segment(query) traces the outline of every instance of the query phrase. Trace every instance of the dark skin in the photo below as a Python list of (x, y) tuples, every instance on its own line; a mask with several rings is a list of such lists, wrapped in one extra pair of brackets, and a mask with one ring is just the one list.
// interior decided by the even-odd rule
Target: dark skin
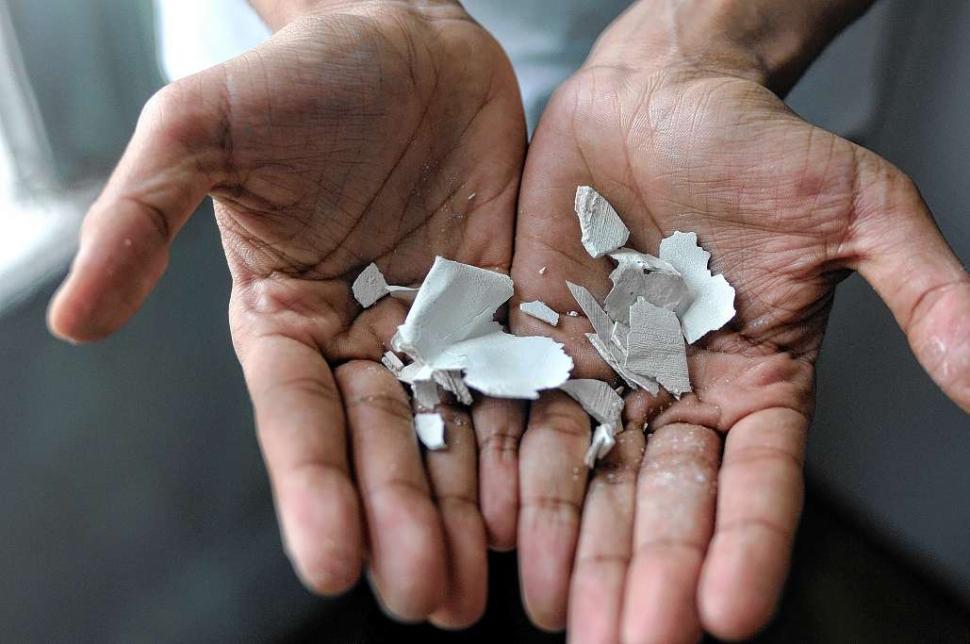
[[(800, 506), (805, 435), (812, 409), (814, 368), (836, 282), (852, 270), (860, 270), (893, 310), (925, 368), (958, 405), (970, 410), (970, 282), (940, 236), (912, 183), (883, 159), (800, 120), (777, 98), (828, 38), (804, 29), (821, 24), (832, 34), (866, 3), (807, 0), (771, 12), (773, 1), (645, 0), (609, 28), (584, 68), (558, 92), (542, 119), (521, 178), (525, 149), (523, 116), (514, 76), (502, 50), (454, 1), (336, 2), (253, 0), (265, 19), (279, 31), (267, 44), (231, 62), (169, 86), (147, 106), (128, 151), (86, 220), (79, 255), (50, 312), (51, 329), (74, 342), (100, 339), (129, 320), (162, 274), (174, 236), (206, 194), (213, 197), (233, 284), (229, 323), (244, 370), (288, 552), (306, 585), (326, 595), (350, 588), (366, 565), (383, 605), (396, 617), (458, 628), (476, 620), (485, 606), (485, 545), (509, 549), (518, 540), (526, 608), (538, 626), (556, 630), (568, 624), (574, 641), (690, 641), (705, 629), (723, 638), (745, 638), (767, 622), (784, 579)], [(630, 246), (650, 252), (673, 230), (695, 231), (737, 293), (738, 316), (727, 328), (704, 338), (689, 351), (695, 393), (680, 401), (632, 393), (618, 446), (588, 481), (581, 461), (591, 430), (583, 410), (559, 393), (548, 393), (533, 405), (517, 462), (525, 411), (514, 403), (477, 398), (470, 412), (445, 404), (449, 450), (422, 455), (413, 438), (407, 393), (377, 362), (407, 309), (390, 298), (363, 312), (354, 302), (348, 285), (373, 260), (393, 284), (418, 284), (437, 255), (514, 275), (519, 300), (540, 298), (563, 312), (576, 309), (563, 281), (585, 283), (601, 298), (608, 289), (609, 260), (592, 260), (581, 247), (571, 197), (582, 184), (594, 185), (616, 205), (632, 232)], [(575, 377), (616, 378), (585, 342), (586, 320), (566, 316), (556, 332), (576, 361)], [(513, 331), (540, 335), (550, 329), (512, 311)]]

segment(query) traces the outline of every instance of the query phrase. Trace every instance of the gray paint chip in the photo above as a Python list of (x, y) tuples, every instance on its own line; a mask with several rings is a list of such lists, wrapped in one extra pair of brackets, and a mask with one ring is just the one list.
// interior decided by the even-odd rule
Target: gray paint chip
[(559, 313), (552, 309), (542, 301), (537, 300), (530, 302), (523, 302), (519, 304), (519, 310), (529, 316), (544, 322), (554, 327), (558, 325), (559, 321)]
[(587, 413), (600, 423), (619, 424), (624, 405), (624, 401), (620, 396), (608, 383), (593, 379), (573, 379), (561, 384), (560, 389), (566, 393), (580, 404)]
[(654, 305), (640, 297), (631, 309), (631, 322), (625, 367), (633, 372), (654, 378), (671, 393), (678, 395), (691, 391), (686, 352), (686, 347), (677, 315), (672, 311)]
[(630, 232), (611, 204), (593, 188), (588, 186), (582, 186), (577, 189), (574, 207), (580, 223), (582, 244), (594, 259), (602, 256), (621, 247), (628, 240)]
[(734, 307), (735, 291), (722, 275), (713, 276), (708, 267), (711, 254), (700, 247), (695, 233), (684, 233), (678, 231), (663, 240), (660, 245), (660, 257), (671, 264), (680, 272), (693, 298), (691, 304), (681, 316), (681, 324), (687, 343), (693, 343), (709, 332), (719, 329), (729, 322), (736, 314)]

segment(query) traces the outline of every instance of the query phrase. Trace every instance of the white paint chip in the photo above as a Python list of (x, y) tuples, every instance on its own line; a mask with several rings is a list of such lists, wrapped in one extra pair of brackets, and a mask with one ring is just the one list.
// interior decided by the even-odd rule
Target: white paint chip
[(686, 348), (677, 315), (672, 311), (655, 306), (640, 297), (631, 309), (630, 317), (631, 321), (628, 350), (624, 367), (635, 373), (651, 377), (670, 392), (678, 396), (691, 391), (686, 352)]
[(679, 275), (679, 271), (669, 262), (655, 256), (628, 248), (622, 248), (609, 253), (610, 257), (617, 261), (618, 265), (631, 264), (638, 266), (645, 271), (665, 273), (675, 275)]
[(614, 426), (609, 424), (601, 424), (595, 429), (592, 437), (591, 444), (586, 453), (584, 460), (586, 465), (589, 469), (593, 469), (597, 461), (605, 457), (612, 449), (615, 445), (615, 436), (616, 430)]
[(529, 316), (544, 322), (554, 327), (558, 325), (560, 315), (543, 302), (537, 300), (530, 302), (523, 302), (519, 304), (519, 309), (524, 313)]
[(401, 286), (387, 285), (387, 290), (389, 295), (394, 298), (408, 303), (412, 303), (418, 292), (419, 288)]
[(566, 393), (580, 404), (586, 412), (600, 424), (612, 424), (618, 427), (624, 405), (624, 401), (620, 396), (608, 383), (593, 379), (572, 379), (561, 385), (560, 389)]
[(444, 421), (440, 415), (436, 413), (420, 413), (415, 415), (414, 420), (414, 427), (420, 441), (428, 450), (440, 450), (446, 447), (444, 435), (445, 426)]
[(736, 313), (734, 306), (735, 290), (728, 283), (722, 275), (713, 276), (708, 267), (711, 254), (698, 245), (696, 233), (684, 233), (678, 231), (663, 240), (660, 245), (660, 257), (671, 264), (679, 271), (691, 293), (693, 299), (690, 305), (680, 318), (684, 336), (688, 343), (693, 343), (709, 332), (719, 329), (731, 320)]
[(450, 347), (435, 360), (438, 368), (463, 370), (465, 384), (487, 395), (502, 398), (537, 399), (540, 391), (557, 387), (567, 380), (573, 367), (573, 361), (563, 350), (562, 345), (549, 338), (533, 336), (525, 337), (514, 336), (498, 331), (461, 342)]
[(500, 325), (493, 320), (496, 310), (513, 295), (512, 279), (500, 274), (438, 257), (417, 295), (405, 322), (398, 329), (392, 343), (395, 348), (435, 372), (441, 370), (462, 372), (464, 384), (485, 394), (497, 397), (535, 399), (541, 390), (557, 387), (567, 380), (573, 364), (560, 343), (544, 337), (516, 337), (503, 332)]
[(593, 188), (588, 186), (582, 186), (577, 189), (574, 207), (580, 223), (582, 244), (593, 258), (598, 258), (624, 245), (629, 237), (630, 232), (611, 204)]
[(358, 276), (352, 286), (352, 293), (359, 304), (364, 308), (368, 308), (379, 300), (388, 295), (406, 302), (412, 302), (419, 289), (411, 287), (388, 285), (384, 276), (375, 263), (370, 263)]
[(372, 263), (361, 272), (352, 285), (352, 291), (355, 298), (360, 305), (364, 308), (368, 308), (389, 293), (386, 281), (376, 264)]
[(398, 377), (405, 366), (402, 360), (397, 355), (389, 351), (382, 356), (381, 361), (384, 366), (393, 374)]

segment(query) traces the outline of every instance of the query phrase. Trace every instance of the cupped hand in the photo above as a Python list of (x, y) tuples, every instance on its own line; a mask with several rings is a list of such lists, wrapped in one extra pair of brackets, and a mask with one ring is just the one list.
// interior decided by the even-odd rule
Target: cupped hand
[(343, 592), (357, 580), (364, 563), (387, 610), (404, 620), (426, 619), (443, 626), (463, 626), (477, 619), (485, 605), (486, 543), (509, 548), (515, 539), (517, 467), (514, 450), (523, 420), (515, 404), (479, 399), (470, 413), (445, 406), (449, 449), (423, 455), (413, 435), (409, 399), (401, 385), (377, 363), (407, 308), (390, 297), (363, 312), (351, 296), (350, 284), (363, 267), (375, 261), (392, 284), (418, 285), (437, 254), (506, 273), (510, 269), (515, 206), (525, 146), (524, 124), (516, 82), (507, 59), (495, 41), (454, 2), (316, 2), (262, 46), (227, 63), (167, 86), (148, 103), (123, 159), (84, 222), (80, 249), (70, 274), (52, 304), (49, 323), (56, 334), (75, 341), (95, 340), (114, 332), (134, 314), (164, 271), (174, 236), (207, 194), (212, 196), (233, 283), (229, 312), (233, 339), (253, 402), (260, 443), (269, 472), (287, 550), (304, 582), (321, 593)]
[[(639, 66), (634, 57), (616, 54), (607, 35), (586, 64), (550, 101), (530, 149), (523, 178), (513, 272), (520, 299), (541, 299), (561, 312), (579, 309), (565, 286), (566, 280), (588, 286), (600, 299), (609, 291), (610, 260), (591, 258), (583, 248), (572, 202), (577, 185), (594, 185), (617, 209), (632, 232), (628, 246), (656, 254), (660, 239), (676, 231), (694, 231), (713, 256), (712, 268), (737, 288), (736, 320), (688, 349), (693, 393), (680, 400), (638, 392), (627, 397), (626, 430), (588, 482), (582, 459), (590, 439), (590, 423), (580, 407), (559, 393), (545, 395), (532, 408), (520, 452), (522, 506), (519, 524), (521, 574), (526, 606), (536, 624), (553, 630), (567, 625), (574, 642), (673, 642), (697, 640), (704, 629), (726, 639), (748, 637), (769, 620), (785, 578), (802, 498), (805, 437), (813, 407), (814, 368), (837, 282), (857, 269), (889, 306), (928, 373), (959, 406), (970, 411), (970, 279), (942, 238), (912, 182), (879, 156), (801, 120), (758, 77), (674, 57)], [(564, 316), (557, 330), (513, 312), (512, 329), (523, 334), (550, 334), (566, 343), (578, 366), (574, 376), (616, 380), (583, 336), (591, 327), (584, 318)]]

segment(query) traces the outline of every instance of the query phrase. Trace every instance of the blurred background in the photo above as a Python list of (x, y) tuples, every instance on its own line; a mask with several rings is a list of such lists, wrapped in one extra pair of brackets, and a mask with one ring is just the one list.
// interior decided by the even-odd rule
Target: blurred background
[[(44, 322), (46, 303), (73, 250), (81, 216), (125, 146), (143, 102), (166, 81), (224, 59), (266, 37), (266, 31), (241, 0), (101, 0), (0, 0), (0, 428), (0, 640), (16, 642), (261, 641), (383, 642), (403, 636), (426, 641), (561, 641), (528, 629), (515, 592), (514, 556), (495, 556), (490, 609), (482, 623), (467, 633), (450, 635), (387, 623), (363, 586), (340, 600), (322, 601), (301, 590), (282, 553), (267, 483), (255, 442), (250, 408), (230, 343), (226, 318), (229, 280), (208, 202), (175, 243), (170, 270), (142, 312), (119, 335), (97, 346), (71, 347), (49, 337)], [(854, 276), (840, 288), (820, 366), (819, 409), (809, 440), (809, 499), (783, 609), (761, 641), (970, 641), (970, 421), (922, 374), (888, 312), (863, 282)], [(883, 0), (828, 50), (791, 94), (788, 102), (803, 116), (880, 152), (915, 177), (957, 255), (970, 260), (970, 219), (966, 176), (970, 171), (970, 47), (970, 2)], [(625, 4), (618, 1), (563, 3), (561, 21), (548, 21), (540, 1), (477, 0), (464, 3), (508, 47), (519, 72), (532, 126), (552, 89), (581, 62), (597, 33)]]

